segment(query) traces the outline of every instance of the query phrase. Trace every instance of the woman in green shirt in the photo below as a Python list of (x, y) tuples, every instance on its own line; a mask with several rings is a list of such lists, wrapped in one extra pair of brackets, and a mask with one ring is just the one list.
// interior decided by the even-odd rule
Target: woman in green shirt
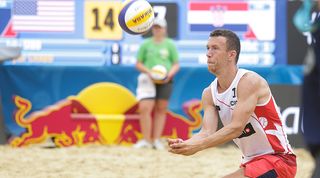
[[(140, 123), (141, 131), (143, 135), (143, 139), (137, 142), (134, 146), (136, 148), (147, 148), (164, 149), (164, 147), (160, 140), (159, 140), (162, 134), (165, 122), (168, 103), (172, 90), (172, 79), (179, 69), (178, 58), (178, 53), (175, 45), (171, 39), (167, 38), (167, 24), (165, 19), (157, 19), (156, 17), (152, 29), (152, 37), (145, 40), (141, 46), (138, 52), (136, 67), (141, 73), (138, 78), (137, 97), (139, 101)], [(152, 76), (152, 68), (157, 65), (164, 66), (168, 72), (165, 79), (160, 82), (153, 79)], [(154, 119), (152, 123), (151, 113), (154, 109)]]

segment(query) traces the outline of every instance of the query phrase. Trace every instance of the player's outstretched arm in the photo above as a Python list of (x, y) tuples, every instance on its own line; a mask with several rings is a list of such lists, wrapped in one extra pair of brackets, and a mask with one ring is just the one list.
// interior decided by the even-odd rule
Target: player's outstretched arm
[(169, 151), (170, 152), (177, 154), (190, 155), (202, 150), (202, 145), (201, 143), (203, 139), (216, 132), (218, 123), (218, 115), (217, 111), (214, 106), (215, 106), (213, 102), (210, 87), (208, 87), (203, 91), (202, 98), (202, 103), (204, 111), (204, 114), (202, 127), (200, 131), (189, 139), (184, 141), (181, 139), (168, 139)]

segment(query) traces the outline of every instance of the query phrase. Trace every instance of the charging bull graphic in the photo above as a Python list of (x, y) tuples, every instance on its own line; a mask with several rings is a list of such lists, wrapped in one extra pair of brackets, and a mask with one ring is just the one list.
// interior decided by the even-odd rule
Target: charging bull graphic
[[(103, 82), (94, 84), (87, 87), (80, 92), (75, 96), (71, 96), (41, 110), (28, 114), (32, 107), (32, 103), (28, 100), (19, 96), (14, 96), (14, 101), (17, 109), (13, 116), (18, 125), (26, 129), (20, 136), (13, 139), (10, 144), (15, 147), (19, 147), (31, 144), (41, 143), (45, 141), (49, 138), (53, 139), (56, 146), (61, 147), (74, 145), (97, 144), (116, 144), (129, 145), (134, 143), (142, 137), (139, 124), (139, 119), (138, 102), (135, 97), (129, 90), (122, 86), (114, 83)], [(166, 122), (163, 133), (163, 137), (180, 138), (187, 139), (191, 137), (192, 133), (200, 127), (202, 106), (199, 100), (192, 100), (183, 104), (183, 109), (190, 119), (174, 113), (169, 110), (166, 115)]]
[(47, 140), (51, 136), (57, 146), (61, 146), (80, 145), (88, 143), (103, 143), (103, 139), (101, 138), (99, 128), (96, 120), (93, 115), (92, 117), (85, 120), (82, 120), (71, 118), (71, 113), (80, 112), (88, 113), (86, 109), (77, 101), (73, 99), (65, 100), (61, 101), (55, 105), (46, 108), (42, 111), (35, 112), (31, 114), (28, 118), (25, 118), (26, 113), (31, 109), (31, 103), (27, 100), (16, 95), (14, 98), (15, 103), (18, 108), (15, 114), (15, 118), (18, 125), (27, 129), (25, 133), (22, 134), (22, 136), (11, 141), (11, 145), (16, 146), (20, 146), (27, 145), (33, 143), (40, 143)]

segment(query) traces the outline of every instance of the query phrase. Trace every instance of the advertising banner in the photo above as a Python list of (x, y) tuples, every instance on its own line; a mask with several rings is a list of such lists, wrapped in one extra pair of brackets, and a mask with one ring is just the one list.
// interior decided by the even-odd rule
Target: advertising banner
[[(81, 145), (89, 143), (110, 144), (131, 144), (136, 142), (141, 136), (138, 120), (138, 112), (136, 93), (138, 71), (132, 67), (69, 67), (47, 66), (23, 66), (1, 65), (0, 70), (0, 83), (5, 127), (15, 139), (10, 140), (13, 146), (22, 146), (35, 143), (41, 143), (52, 137), (57, 146)], [(203, 89), (211, 84), (215, 77), (204, 67), (183, 67), (174, 79), (174, 89), (170, 101), (166, 125), (163, 133), (163, 137), (179, 137), (186, 139), (199, 130), (201, 126), (202, 107), (200, 102)], [(302, 68), (293, 66), (279, 66), (272, 68), (246, 68), (257, 72), (268, 81), (282, 113), (285, 125), (285, 130), (294, 146), (301, 146), (302, 142), (300, 138), (299, 102), (299, 85), (301, 84)]]

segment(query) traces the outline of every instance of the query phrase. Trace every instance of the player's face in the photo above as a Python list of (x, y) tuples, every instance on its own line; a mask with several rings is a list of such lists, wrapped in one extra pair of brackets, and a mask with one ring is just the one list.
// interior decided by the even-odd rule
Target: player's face
[(206, 57), (207, 55), (207, 61), (208, 69), (211, 73), (216, 74), (218, 74), (219, 70), (220, 70), (226, 65), (228, 53), (226, 43), (226, 38), (221, 36), (218, 37), (209, 37), (207, 45), (207, 52)]

